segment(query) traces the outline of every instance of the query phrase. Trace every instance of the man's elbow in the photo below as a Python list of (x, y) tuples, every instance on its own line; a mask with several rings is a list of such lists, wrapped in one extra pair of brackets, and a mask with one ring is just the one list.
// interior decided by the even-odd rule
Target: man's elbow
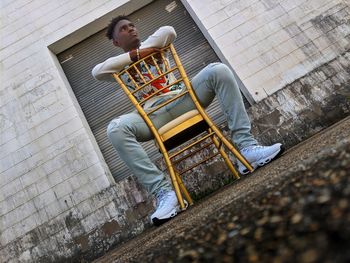
[(110, 82), (112, 78), (111, 79), (111, 74), (102, 73), (99, 69), (98, 65), (93, 68), (91, 73), (94, 78), (94, 79), (101, 81), (106, 81)]
[(92, 76), (96, 79), (98, 79), (97, 74), (98, 76), (98, 71), (99, 65), (96, 65), (92, 70), (91, 72)]
[(175, 29), (171, 26), (165, 26), (163, 27), (170, 39), (174, 40), (177, 36)]
[(93, 77), (97, 80), (103, 81), (104, 79), (104, 77), (102, 76), (106, 75), (102, 73), (100, 69), (100, 64), (96, 65), (92, 70), (92, 72), (91, 72)]

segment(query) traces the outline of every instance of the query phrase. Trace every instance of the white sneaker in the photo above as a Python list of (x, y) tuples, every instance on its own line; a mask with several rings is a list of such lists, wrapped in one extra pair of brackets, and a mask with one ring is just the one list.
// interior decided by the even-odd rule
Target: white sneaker
[(164, 223), (169, 220), (173, 217), (175, 217), (180, 210), (180, 207), (175, 193), (173, 190), (167, 191), (162, 190), (158, 193), (157, 200), (157, 208), (155, 212), (151, 215), (151, 221), (152, 221), (154, 225), (158, 226)]
[[(251, 165), (252, 166), (254, 170), (259, 166), (263, 166), (276, 158), (280, 155), (281, 155), (284, 150), (281, 143), (276, 143), (276, 144), (269, 146), (249, 146), (242, 149), (241, 148), (241, 153)], [(249, 173), (249, 171), (241, 162), (237, 161), (238, 168), (240, 173), (244, 175)]]

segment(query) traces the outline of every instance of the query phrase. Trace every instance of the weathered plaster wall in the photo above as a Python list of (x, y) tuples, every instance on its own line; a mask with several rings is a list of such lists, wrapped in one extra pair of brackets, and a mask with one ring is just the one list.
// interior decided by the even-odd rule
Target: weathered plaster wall
[[(256, 138), (265, 146), (280, 141), (288, 148), (302, 141), (350, 114), (350, 73), (349, 61), (350, 39), (350, 1), (302, 0), (293, 1), (283, 0), (250, 0), (182, 1), (188, 10), (198, 16), (196, 21), (208, 39), (236, 72), (248, 89), (248, 95), (259, 101), (248, 110), (252, 123), (252, 131)], [(223, 162), (215, 160), (209, 165), (193, 170), (191, 176), (187, 176), (185, 180), (194, 194), (200, 196), (222, 186), (229, 178)], [(227, 129), (224, 123), (223, 129)]]
[(248, 96), (252, 96), (255, 101), (260, 101), (342, 53), (349, 48), (349, 0), (297, 0), (293, 1), (287, 0), (183, 0), (184, 5), (193, 13), (198, 16), (197, 22), (211, 43), (222, 53), (224, 57), (241, 78), (247, 89)]
[(117, 0), (93, 1), (51, 1), (45, 0), (31, 1), (27, 0), (5, 1), (1, 3), (0, 70), (1, 74), (0, 103), (0, 262), (30, 261), (48, 262), (78, 255), (82, 252), (92, 255), (97, 254), (122, 238), (129, 237), (143, 230), (148, 221), (146, 207), (151, 208), (151, 202), (131, 179), (115, 184), (97, 146), (92, 134), (65, 78), (54, 54), (48, 47), (56, 52), (85, 38), (103, 28), (116, 10), (125, 13), (132, 12), (148, 2)]
[(249, 109), (249, 113), (253, 121), (253, 133), (256, 134), (260, 141), (267, 144), (277, 141), (283, 141), (287, 148), (291, 147), (313, 135), (317, 132), (335, 123), (350, 114), (350, 48), (349, 51), (345, 52), (290, 84), (266, 99), (253, 106)]
[[(340, 120), (350, 115), (350, 51), (347, 51), (325, 64), (319, 67), (270, 96), (249, 108), (248, 113), (252, 122), (252, 132), (262, 145), (269, 145), (280, 141), (287, 149), (303, 141)], [(195, 197), (201, 197), (208, 193), (221, 187), (227, 182), (232, 181), (232, 177), (228, 171), (223, 161), (216, 159), (206, 165), (194, 169), (191, 173), (184, 176), (184, 180), (189, 189)], [(226, 137), (230, 136), (225, 122), (221, 127), (225, 131)], [(198, 159), (213, 153), (208, 151), (201, 153), (202, 157), (195, 157)], [(186, 165), (193, 165), (193, 160), (188, 160)], [(159, 164), (164, 168), (164, 164)]]

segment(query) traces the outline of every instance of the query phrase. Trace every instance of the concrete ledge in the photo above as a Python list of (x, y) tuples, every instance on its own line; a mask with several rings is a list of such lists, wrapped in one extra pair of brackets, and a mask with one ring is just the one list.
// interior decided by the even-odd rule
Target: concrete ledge
[(350, 51), (347, 51), (338, 57), (319, 67), (308, 74), (288, 85), (279, 91), (262, 101), (252, 106), (248, 111), (252, 121), (252, 132), (258, 139), (262, 143), (267, 145), (278, 141), (283, 143), (287, 148), (291, 147), (308, 138), (323, 129), (332, 125), (350, 114)]
[(0, 254), (1, 262), (41, 262), (45, 263), (50, 262), (82, 262), (90, 261), (95, 258), (102, 255), (117, 245), (124, 242), (141, 233), (147, 228), (151, 226), (149, 218), (149, 214), (153, 209), (153, 200), (147, 197), (145, 191), (142, 191), (131, 177), (101, 191), (81, 203), (77, 203), (67, 211), (44, 223), (8, 244), (4, 247), (0, 246)]

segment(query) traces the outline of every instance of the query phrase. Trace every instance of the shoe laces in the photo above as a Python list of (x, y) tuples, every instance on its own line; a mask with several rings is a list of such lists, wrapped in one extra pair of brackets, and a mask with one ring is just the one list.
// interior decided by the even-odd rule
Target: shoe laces
[(258, 145), (254, 145), (252, 146), (248, 146), (244, 148), (240, 151), (245, 152), (251, 151), (254, 152), (263, 148), (264, 148), (264, 146)]
[(167, 198), (169, 195), (170, 191), (160, 190), (156, 197), (157, 199), (157, 208), (161, 208), (166, 202), (165, 202)]

